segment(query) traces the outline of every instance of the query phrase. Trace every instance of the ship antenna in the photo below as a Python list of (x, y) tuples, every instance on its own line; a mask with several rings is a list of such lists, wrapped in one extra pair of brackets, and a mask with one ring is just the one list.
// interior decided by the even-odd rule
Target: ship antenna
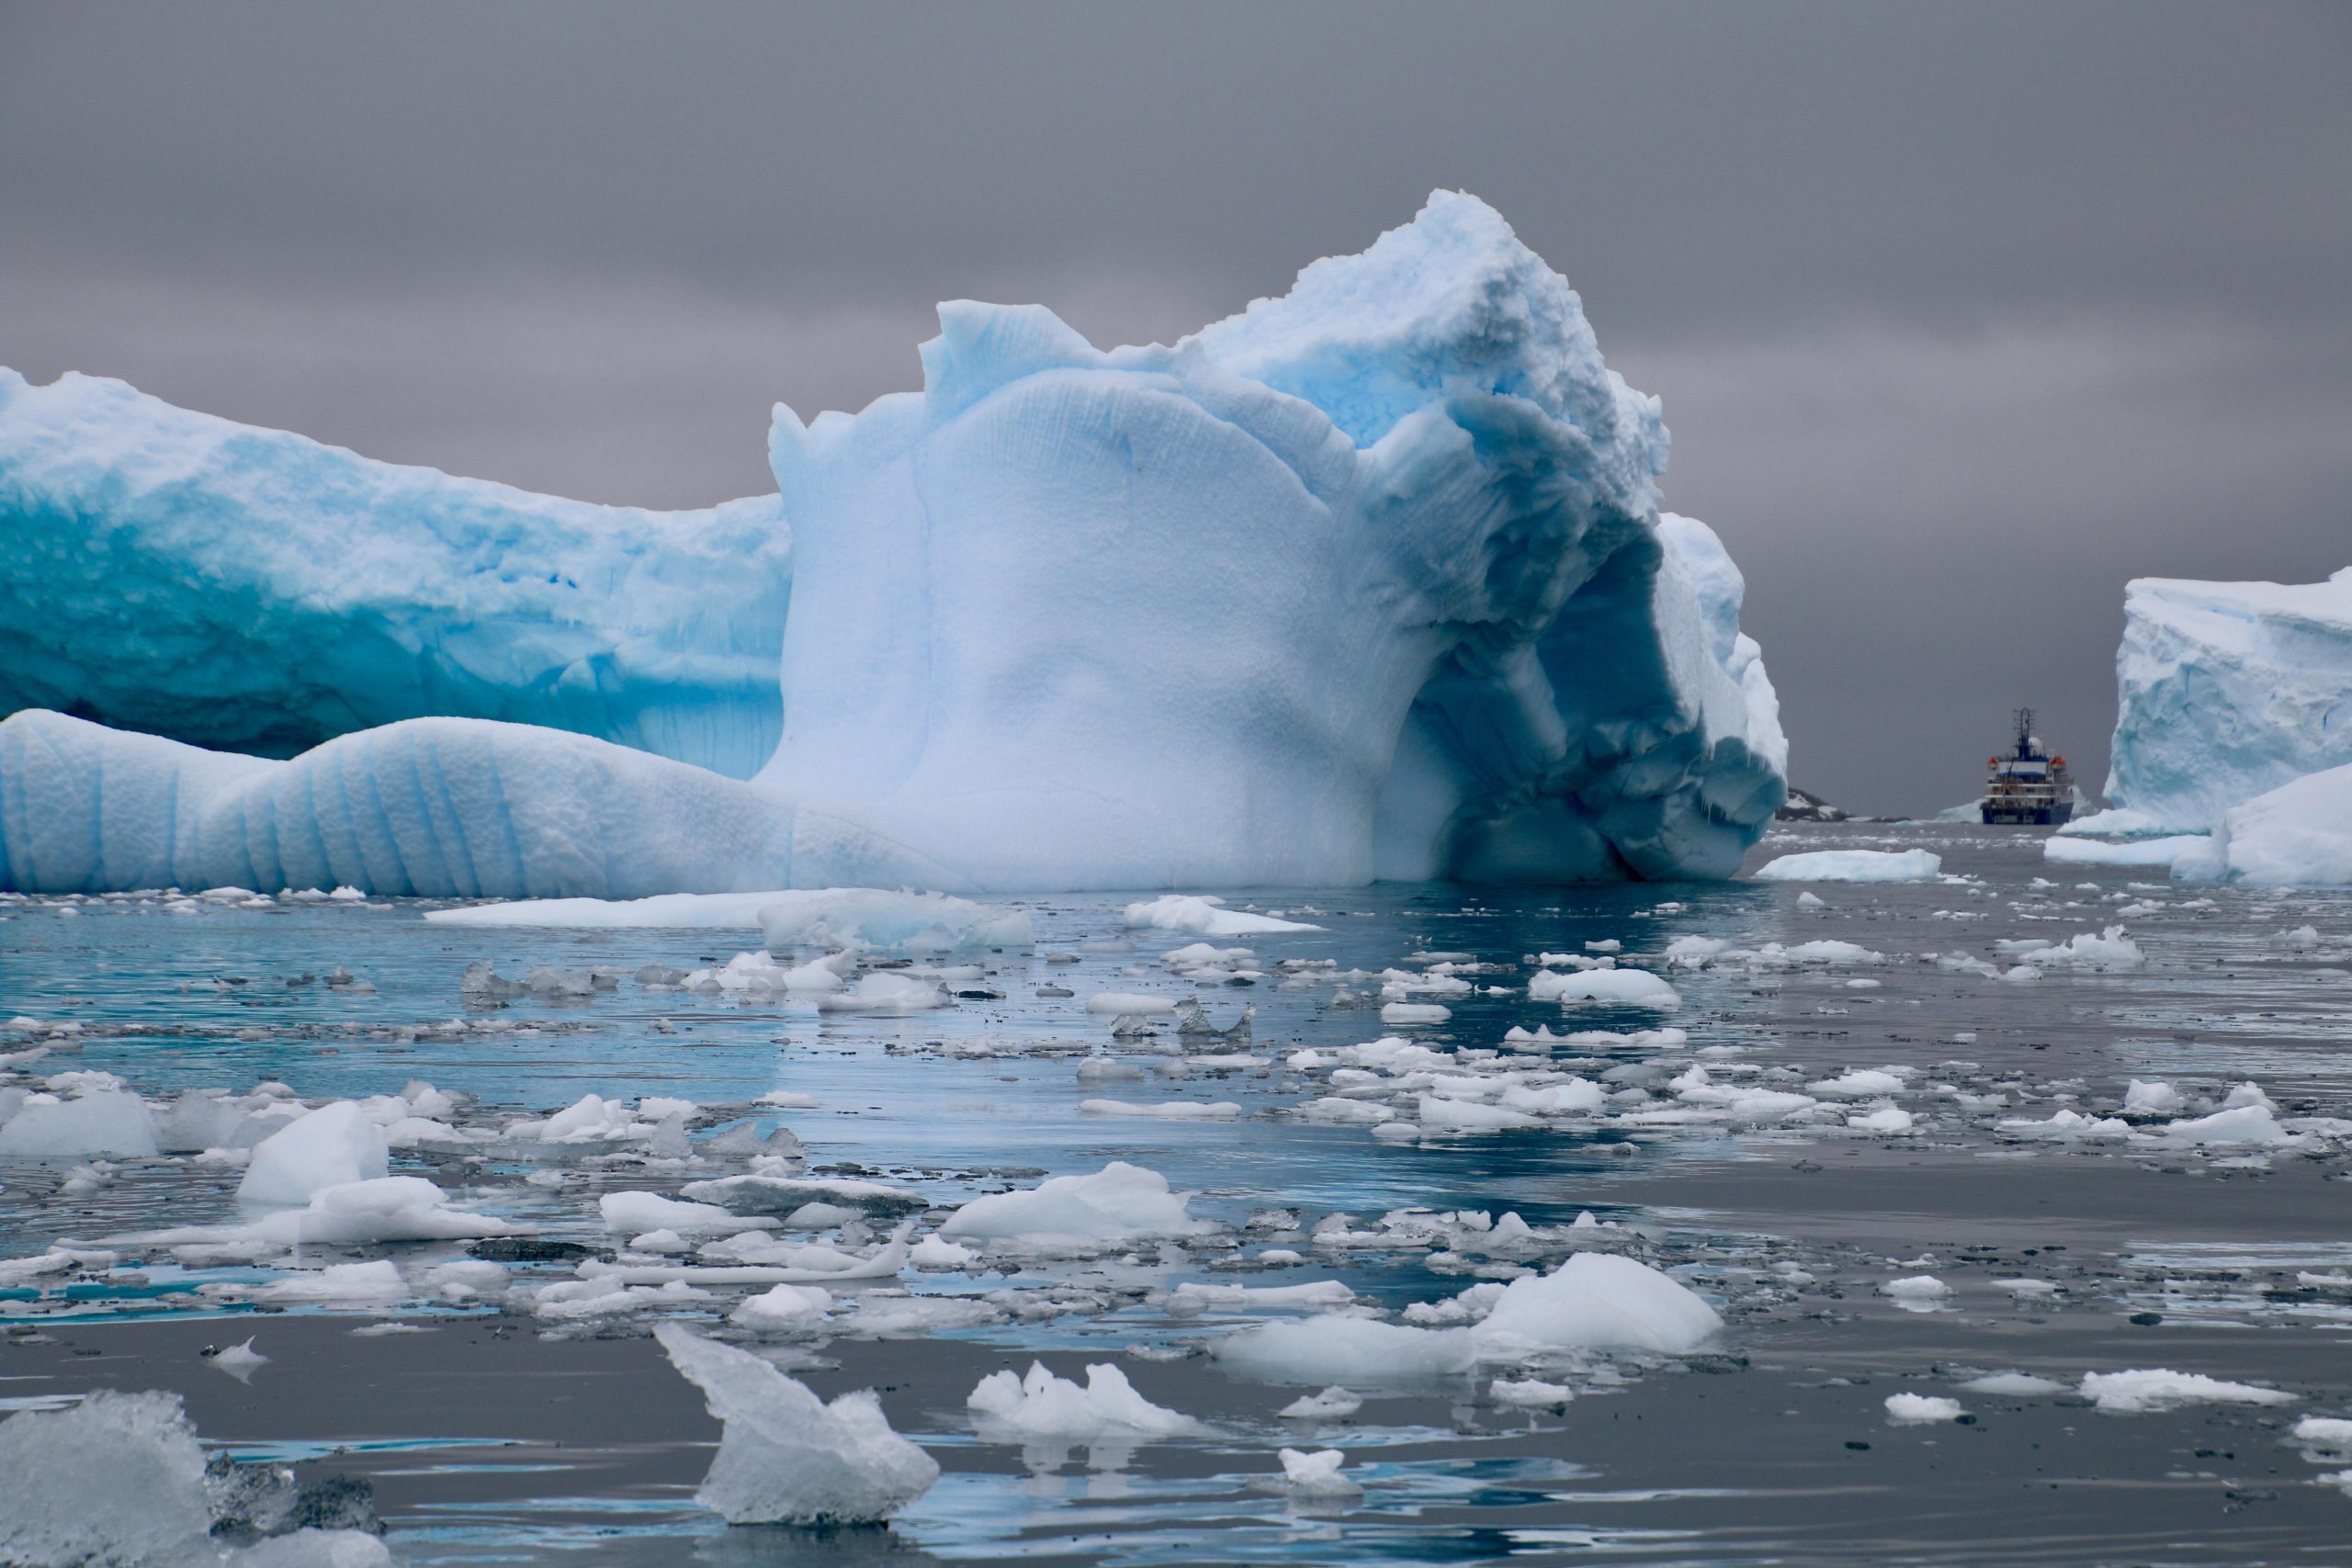
[(2018, 741), (2018, 756), (2021, 758), (2026, 756), (2030, 748), (2034, 710), (2030, 707), (2021, 707), (2015, 710)]

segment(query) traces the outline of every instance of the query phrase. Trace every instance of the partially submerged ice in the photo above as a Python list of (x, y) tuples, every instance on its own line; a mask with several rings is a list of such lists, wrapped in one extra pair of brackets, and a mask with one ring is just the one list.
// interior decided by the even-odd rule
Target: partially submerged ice
[[(673, 519), (591, 509), (375, 464), (290, 437), (209, 423), (105, 384), (8, 389), (0, 405), (0, 504), (44, 560), (86, 547), (141, 550), (132, 580), (198, 581), (153, 615), (77, 598), (43, 616), (75, 650), (187, 621), (195, 682), (152, 658), (118, 683), (147, 689), (85, 710), (161, 729), (186, 705), (300, 710), (273, 735), (314, 736), (324, 700), (217, 672), (224, 616), (330, 687), (373, 690), (382, 662), (345, 670), (339, 616), (372, 635), (387, 620), (427, 672), (478, 643), (475, 696), (403, 698), (407, 710), (532, 720), (424, 717), (339, 736), (285, 763), (223, 754), (31, 710), (0, 723), (0, 864), (9, 887), (67, 892), (158, 885), (352, 886), (384, 894), (610, 897), (865, 885), (966, 891), (1359, 883), (1376, 876), (1521, 880), (1731, 875), (1785, 795), (1785, 744), (1757, 645), (1737, 630), (1743, 581), (1710, 529), (1657, 510), (1668, 444), (1658, 405), (1606, 368), (1577, 295), (1475, 197), (1439, 192), (1415, 220), (1175, 345), (1098, 350), (1045, 309), (950, 302), (922, 354), (925, 389), (807, 423), (779, 406), (769, 446), (781, 499)], [(370, 538), (352, 575), (298, 541), (264, 551), (274, 575), (236, 566), (246, 533), (276, 529), (315, 487), (336, 530)], [(779, 622), (782, 730), (773, 745), (737, 674)], [(17, 701), (62, 701), (60, 649), (0, 648)], [(606, 714), (557, 700), (615, 670)], [(624, 678), (650, 660), (669, 683), (656, 700)], [(403, 585), (392, 609), (363, 601), (379, 577)], [(400, 715), (351, 701), (347, 728)], [(377, 536), (401, 564), (372, 571)], [(722, 582), (700, 602), (676, 582)]]
[(2177, 835), (2124, 845), (2053, 846), (2052, 859), (2114, 858), (2120, 863), (2169, 863), (2176, 876), (2286, 886), (2352, 884), (2352, 567), (2320, 583), (2219, 582), (2145, 579), (2128, 585), (2126, 628), (2118, 656), (2119, 713), (2108, 794), (2120, 808), (2085, 824), (2086, 830)]
[(711, 1413), (724, 1423), (718, 1451), (695, 1499), (732, 1523), (863, 1524), (878, 1522), (929, 1489), (941, 1472), (926, 1452), (892, 1430), (871, 1390), (844, 1393), (829, 1404), (758, 1355), (698, 1336), (679, 1324), (664, 1322), (653, 1332), (675, 1368), (703, 1392)]

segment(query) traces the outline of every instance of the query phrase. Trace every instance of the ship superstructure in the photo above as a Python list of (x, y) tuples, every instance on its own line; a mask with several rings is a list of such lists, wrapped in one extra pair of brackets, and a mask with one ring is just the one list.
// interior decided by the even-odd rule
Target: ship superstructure
[(2032, 731), (2034, 711), (2030, 707), (2015, 710), (2016, 735), (2011, 753), (1988, 758), (1990, 774), (1980, 809), (1984, 824), (2060, 826), (2070, 820), (2074, 807), (2073, 784), (2064, 758), (2051, 756)]

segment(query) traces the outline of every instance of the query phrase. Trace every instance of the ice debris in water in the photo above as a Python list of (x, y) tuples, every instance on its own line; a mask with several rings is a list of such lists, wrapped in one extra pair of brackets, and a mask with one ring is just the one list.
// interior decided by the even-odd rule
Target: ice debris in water
[(710, 1413), (724, 1424), (718, 1452), (695, 1500), (732, 1523), (876, 1523), (929, 1490), (940, 1473), (936, 1461), (891, 1428), (873, 1391), (846, 1393), (827, 1404), (800, 1382), (747, 1351), (702, 1337), (676, 1323), (662, 1323), (653, 1332), (674, 1367), (703, 1392)]
[(1095, 1174), (1054, 1177), (1031, 1189), (984, 1196), (964, 1204), (940, 1226), (939, 1235), (949, 1239), (1002, 1240), (1034, 1243), (1111, 1243), (1158, 1237), (1180, 1237), (1204, 1234), (1214, 1229), (1210, 1222), (1193, 1217), (1186, 1209), (1191, 1194), (1172, 1192), (1163, 1175), (1123, 1161), (1114, 1161)]
[(1899, 1393), (1886, 1397), (1883, 1403), (1890, 1420), (1899, 1424), (1925, 1424), (1957, 1420), (1965, 1413), (1959, 1401), (1947, 1397)]
[(1082, 1440), (1103, 1438), (1169, 1437), (1194, 1434), (1204, 1430), (1200, 1423), (1178, 1412), (1152, 1404), (1136, 1391), (1117, 1366), (1105, 1363), (1089, 1364), (1085, 1387), (1054, 1374), (1038, 1362), (1023, 1377), (1005, 1369), (984, 1377), (969, 1396), (967, 1403), (983, 1437)]
[[(170, 1568), (204, 1563), (233, 1568), (390, 1568), (393, 1559), (381, 1541), (360, 1530), (301, 1529), (243, 1549), (233, 1544), (234, 1534), (253, 1534), (255, 1521), (215, 1509), (215, 1488), (208, 1483), (206, 1459), (176, 1393), (99, 1390), (65, 1410), (18, 1412), (0, 1423), (0, 1562), (16, 1568)], [(213, 1536), (217, 1522), (229, 1539)]]
[(1340, 1472), (1347, 1456), (1340, 1450), (1308, 1451), (1284, 1447), (1277, 1452), (1286, 1487), (1301, 1495), (1328, 1497), (1352, 1495), (1363, 1490), (1354, 1481)]
[(1322, 930), (1318, 925), (1225, 908), (1226, 900), (1218, 897), (1169, 894), (1151, 900), (1130, 903), (1124, 911), (1126, 927), (1191, 932), (1212, 937)]
[(1780, 856), (1759, 868), (1754, 874), (1758, 880), (1801, 882), (1910, 882), (1936, 880), (1941, 870), (1940, 856), (1924, 850), (1895, 852), (1848, 850), (1801, 852)]
[(1357, 1413), (1363, 1404), (1363, 1399), (1345, 1388), (1336, 1385), (1323, 1389), (1319, 1393), (1302, 1396), (1283, 1407), (1276, 1415), (1290, 1419), (1342, 1419)]
[(388, 1172), (388, 1147), (384, 1135), (358, 1104), (346, 1100), (323, 1105), (278, 1130), (255, 1146), (237, 1192), (241, 1202), (257, 1205), (300, 1205), (327, 1188), (383, 1178)]
[(2278, 1390), (2164, 1369), (2141, 1369), (2105, 1373), (2087, 1373), (2081, 1381), (2078, 1392), (2105, 1412), (2139, 1413), (2160, 1411), (2197, 1403), (2224, 1403), (2271, 1405), (2292, 1403), (2294, 1395)]
[(114, 1089), (77, 1093), (67, 1099), (50, 1094), (25, 1098), (0, 1124), (0, 1159), (41, 1160), (140, 1157), (159, 1153), (156, 1128), (148, 1108), (136, 1094)]
[(1679, 1009), (1682, 999), (1673, 987), (1657, 976), (1635, 968), (1594, 969), (1564, 975), (1543, 970), (1530, 978), (1529, 996), (1532, 1001), (1595, 1002), (1667, 1010)]

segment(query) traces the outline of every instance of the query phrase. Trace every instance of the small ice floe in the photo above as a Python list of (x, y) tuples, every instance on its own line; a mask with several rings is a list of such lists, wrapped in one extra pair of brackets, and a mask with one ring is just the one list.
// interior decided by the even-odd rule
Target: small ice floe
[(2174, 1116), (2187, 1106), (2187, 1099), (2168, 1082), (2144, 1082), (2135, 1079), (2129, 1081), (2122, 1107), (2123, 1113), (2128, 1116)]
[(2035, 1375), (2014, 1371), (1979, 1375), (1959, 1384), (1964, 1391), (2003, 1397), (2039, 1397), (2070, 1392), (2072, 1385)]
[(2135, 970), (2145, 966), (2145, 954), (2120, 924), (2107, 927), (2102, 934), (2078, 933), (2064, 943), (2039, 945), (2018, 955), (2019, 965), (2039, 970), (2067, 968), (2085, 970)]
[(1900, 1425), (1937, 1423), (1957, 1420), (1965, 1413), (1960, 1401), (1947, 1397), (1899, 1393), (1886, 1397), (1883, 1403), (1890, 1422)]
[(1565, 1405), (1574, 1398), (1573, 1390), (1566, 1385), (1531, 1378), (1519, 1380), (1498, 1378), (1489, 1386), (1489, 1396), (1498, 1404), (1524, 1408), (1557, 1408)]
[(771, 1216), (744, 1216), (715, 1204), (679, 1200), (647, 1191), (623, 1191), (602, 1194), (597, 1202), (605, 1228), (632, 1235), (666, 1228), (684, 1234), (744, 1231), (775, 1227), (779, 1222)]
[(1802, 882), (1913, 882), (1936, 880), (1941, 870), (1940, 857), (1924, 850), (1895, 852), (1849, 850), (1811, 852), (1780, 856), (1758, 869), (1754, 874), (1758, 880)]
[(343, 1100), (322, 1105), (279, 1129), (255, 1145), (237, 1191), (240, 1203), (251, 1205), (302, 1205), (324, 1189), (383, 1178), (388, 1174), (389, 1147), (381, 1131), (356, 1102)]
[(271, 1359), (254, 1350), (254, 1336), (240, 1343), (215, 1349), (207, 1349), (206, 1358), (211, 1366), (243, 1382), (249, 1382), (254, 1371)]
[(962, 1270), (980, 1261), (980, 1253), (933, 1234), (910, 1247), (909, 1260), (916, 1269), (927, 1270)]
[(802, 1329), (821, 1320), (833, 1305), (833, 1296), (822, 1287), (777, 1284), (763, 1293), (742, 1302), (729, 1315), (729, 1321), (743, 1327), (769, 1331)]
[(2330, 1461), (2352, 1456), (2352, 1419), (2314, 1416), (2305, 1416), (2297, 1422), (2290, 1433), (2293, 1439), (2313, 1452), (2313, 1457), (2323, 1457)]
[(1080, 1100), (1078, 1110), (1084, 1115), (1174, 1120), (1232, 1120), (1241, 1113), (1240, 1104), (1230, 1101), (1166, 1101), (1142, 1103), (1113, 1099), (1091, 1098)]
[(2293, 1144), (2299, 1137), (2279, 1123), (2274, 1105), (2258, 1087), (2249, 1081), (2230, 1091), (2219, 1111), (2201, 1118), (2172, 1121), (2157, 1131), (2166, 1140), (2177, 1144), (2273, 1145)]
[(827, 1404), (803, 1384), (750, 1352), (701, 1337), (679, 1324), (663, 1323), (654, 1335), (676, 1370), (703, 1392), (709, 1412), (724, 1424), (718, 1451), (695, 1499), (731, 1523), (864, 1524), (878, 1522), (928, 1490), (940, 1474), (936, 1461), (891, 1428), (871, 1390), (844, 1393)]
[(332, 1264), (320, 1270), (284, 1275), (250, 1292), (253, 1300), (270, 1305), (310, 1304), (344, 1308), (379, 1308), (396, 1305), (412, 1294), (394, 1263), (381, 1259), (372, 1261)]
[(1919, 1312), (1934, 1311), (1943, 1305), (1954, 1292), (1951, 1286), (1932, 1275), (1922, 1274), (1890, 1280), (1879, 1287), (1882, 1292), (1905, 1310)]
[(2062, 1107), (2046, 1119), (2018, 1118), (2000, 1120), (1998, 1130), (2013, 1136), (2068, 1140), (2127, 1137), (2132, 1129), (2120, 1118), (2096, 1118)]
[(842, 991), (819, 994), (817, 1003), (820, 1011), (882, 1016), (899, 1016), (944, 1006), (946, 998), (936, 983), (882, 969), (863, 975), (855, 986)]
[(1340, 1280), (1319, 1280), (1276, 1286), (1245, 1286), (1234, 1284), (1193, 1282), (1182, 1283), (1169, 1293), (1165, 1304), (1168, 1311), (1176, 1315), (1193, 1315), (1207, 1310), (1235, 1310), (1333, 1309), (1350, 1304), (1356, 1299), (1354, 1291)]
[(1993, 1286), (2022, 1300), (2036, 1300), (2052, 1298), (2063, 1292), (2063, 1287), (2052, 1281), (2029, 1278), (1992, 1280)]
[(1849, 1129), (1876, 1134), (1900, 1134), (1913, 1132), (1916, 1120), (1910, 1111), (1891, 1105), (1849, 1113), (1846, 1124)]
[(978, 1431), (987, 1440), (1013, 1440), (1046, 1438), (1077, 1441), (1103, 1438), (1162, 1438), (1199, 1434), (1205, 1429), (1199, 1422), (1176, 1411), (1152, 1404), (1134, 1389), (1118, 1367), (1107, 1363), (1089, 1364), (1085, 1387), (1053, 1374), (1040, 1363), (1034, 1363), (1025, 1377), (1002, 1370), (981, 1380), (967, 1400)]
[(1340, 1472), (1346, 1456), (1339, 1450), (1307, 1451), (1284, 1447), (1277, 1452), (1283, 1472), (1283, 1484), (1294, 1493), (1310, 1497), (1330, 1497), (1354, 1495), (1363, 1489), (1353, 1481)]
[(1445, 1022), (1452, 1018), (1451, 1010), (1442, 1004), (1391, 1001), (1384, 1004), (1379, 1011), (1383, 1024), (1400, 1027), (1437, 1025)]
[(1620, 967), (1561, 974), (1546, 970), (1531, 976), (1528, 994), (1532, 1001), (1555, 1001), (1562, 1004), (1600, 1003), (1673, 1011), (1681, 1006), (1681, 998), (1673, 987), (1655, 974), (1640, 969)]
[(2199, 1403), (2221, 1403), (2273, 1405), (2291, 1403), (2295, 1395), (2275, 1389), (2163, 1369), (2143, 1369), (2104, 1373), (2088, 1373), (2082, 1379), (2077, 1391), (2103, 1412), (2141, 1413), (2162, 1411)]
[(1836, 1077), (1809, 1083), (1806, 1087), (1808, 1093), (1827, 1098), (1872, 1099), (1902, 1093), (1910, 1069), (1885, 1068), (1882, 1069), (1855, 1069)]
[(1303, 1420), (1343, 1419), (1356, 1414), (1363, 1407), (1363, 1399), (1344, 1387), (1335, 1386), (1326, 1388), (1317, 1393), (1301, 1396), (1276, 1412), (1283, 1418)]
[(981, 1197), (964, 1204), (940, 1226), (939, 1235), (949, 1239), (1001, 1240), (1049, 1246), (1069, 1244), (1081, 1246), (1203, 1235), (1216, 1229), (1210, 1222), (1194, 1218), (1186, 1211), (1191, 1193), (1171, 1192), (1163, 1175), (1125, 1162), (1114, 1161), (1098, 1173), (1051, 1178), (1035, 1188)]
[(1272, 932), (1317, 931), (1322, 927), (1225, 908), (1225, 900), (1216, 897), (1172, 895), (1126, 905), (1123, 921), (1129, 929), (1151, 929), (1186, 932), (1216, 938)]

